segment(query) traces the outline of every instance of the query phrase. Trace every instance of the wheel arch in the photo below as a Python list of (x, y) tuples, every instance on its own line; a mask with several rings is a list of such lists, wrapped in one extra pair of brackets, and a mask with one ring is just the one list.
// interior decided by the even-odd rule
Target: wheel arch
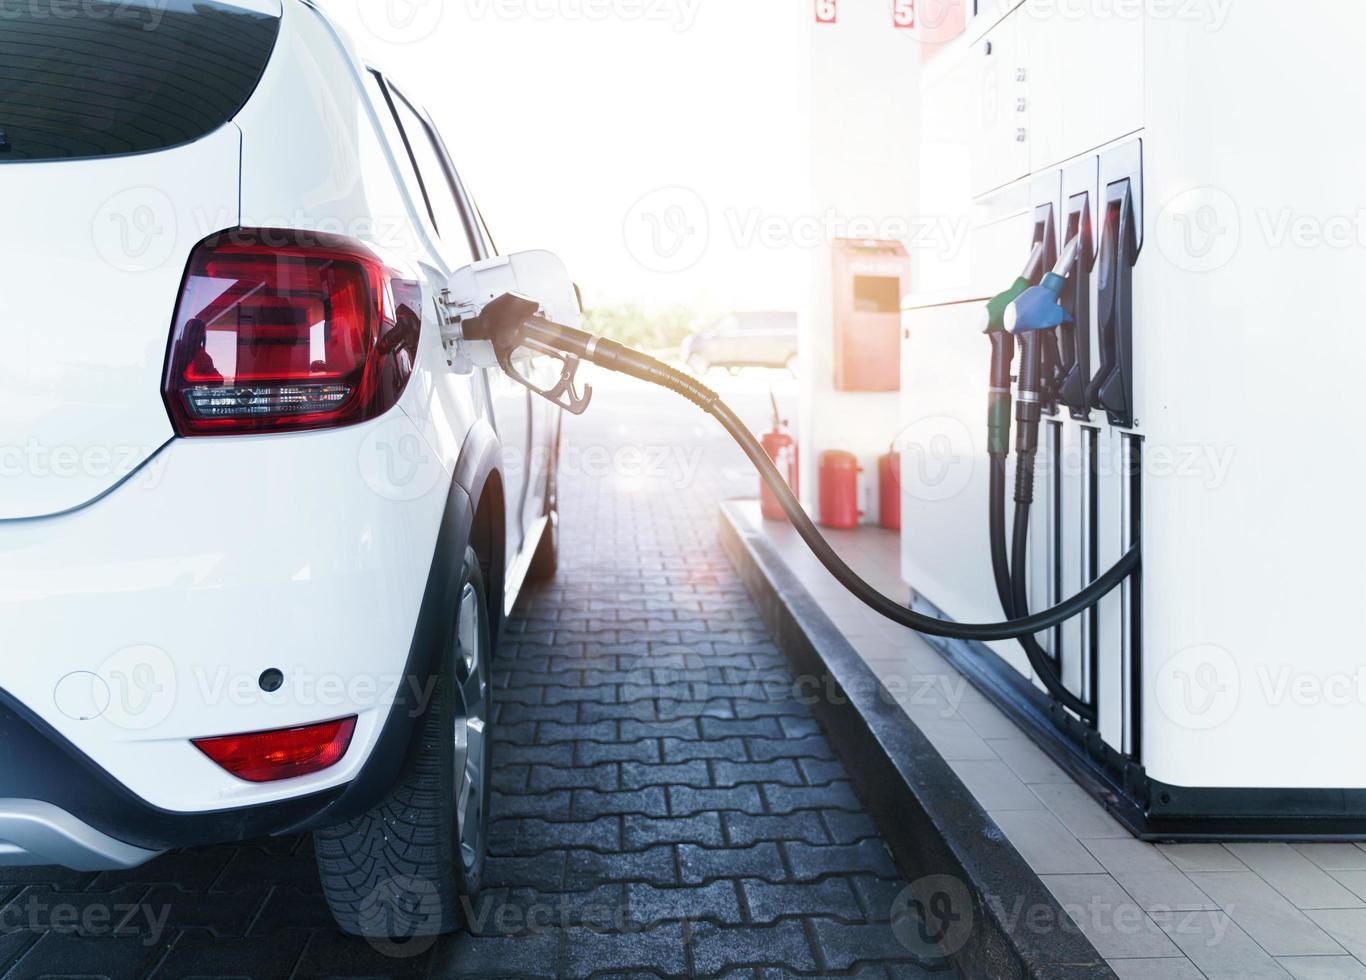
[(473, 505), (472, 523), (467, 540), (479, 557), (488, 599), (491, 634), (495, 650), (503, 627), (503, 611), (506, 569), (507, 511), (501, 462), (501, 445), (491, 425), (481, 418), (470, 430), (455, 469), (455, 483), (465, 491)]
[(480, 418), (469, 430), (455, 465), (426, 586), (403, 677), (382, 732), (363, 769), (336, 800), (313, 818), (291, 829), (302, 830), (330, 826), (361, 815), (387, 797), (403, 776), (413, 741), (419, 734), (418, 720), (425, 715), (438, 658), (453, 640), (460, 580), (467, 546), (472, 546), (479, 558), (488, 594), (492, 646), (494, 650), (501, 631), (506, 539), (502, 522), (506, 519), (501, 466), (501, 445), (489, 421)]

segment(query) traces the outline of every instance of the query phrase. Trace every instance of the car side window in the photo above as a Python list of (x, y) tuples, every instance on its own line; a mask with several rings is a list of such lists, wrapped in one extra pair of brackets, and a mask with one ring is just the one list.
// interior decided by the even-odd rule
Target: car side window
[(459, 265), (474, 261), (480, 249), (460, 200), (460, 188), (444, 157), (444, 153), (432, 128), (413, 105), (397, 88), (390, 86), (397, 116), (413, 154), (419, 176), (426, 191), (438, 234), (450, 250), (459, 250)]
[(403, 182), (416, 206), (427, 215), (434, 228), (436, 223), (426, 190), (418, 173), (416, 161), (396, 117), (392, 100), (381, 76), (372, 69), (365, 73), (367, 86), (370, 91), (385, 139), (398, 159), (398, 165)]
[(474, 206), (482, 236), (487, 246), (490, 255), (499, 255), (496, 243), (492, 236), (490, 231), (479, 207), (476, 203)]
[(445, 172), (455, 195), (461, 203), (466, 214), (470, 216), (471, 237), (482, 258), (499, 254), (485, 222), (482, 214), (464, 184), (454, 163), (454, 159), (440, 131), (427, 115), (424, 120), (445, 166)]

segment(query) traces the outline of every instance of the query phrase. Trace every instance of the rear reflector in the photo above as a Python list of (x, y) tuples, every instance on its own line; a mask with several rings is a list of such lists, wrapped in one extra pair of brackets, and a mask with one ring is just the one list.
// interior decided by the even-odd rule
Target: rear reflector
[[(206, 239), (193, 253), (182, 289), (169, 351), (163, 395), (177, 432), (182, 436), (307, 429), (351, 424), (378, 416), (394, 405), (410, 375), (420, 323), (420, 294), (413, 300), (413, 281), (402, 279), (365, 244), (334, 235), (238, 229)], [(396, 305), (396, 293), (412, 305)]]
[(191, 740), (196, 747), (221, 767), (241, 779), (252, 782), (267, 782), (305, 775), (325, 769), (339, 762), (348, 749), (357, 720), (356, 715), (346, 718), (304, 727)]

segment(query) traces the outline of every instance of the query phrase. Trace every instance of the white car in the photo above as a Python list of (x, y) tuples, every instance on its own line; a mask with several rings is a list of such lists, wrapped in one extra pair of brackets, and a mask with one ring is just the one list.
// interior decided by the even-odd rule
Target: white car
[[(6, 80), (0, 95), (0, 780), (0, 864), (58, 864), (81, 870), (136, 866), (169, 849), (312, 830), (326, 896), (342, 929), (359, 934), (441, 933), (460, 925), (460, 898), (478, 892), (489, 824), (490, 654), (522, 582), (554, 573), (556, 554), (555, 481), (559, 412), (443, 335), (465, 284), (490, 271), (516, 282), (516, 262), (500, 259), (430, 117), (305, 0), (125, 0), (121, 4), (17, 5), (0, 30)], [(546, 287), (573, 296), (572, 284), (546, 253), (530, 253)], [(533, 360), (524, 372), (558, 378), (554, 361)]]

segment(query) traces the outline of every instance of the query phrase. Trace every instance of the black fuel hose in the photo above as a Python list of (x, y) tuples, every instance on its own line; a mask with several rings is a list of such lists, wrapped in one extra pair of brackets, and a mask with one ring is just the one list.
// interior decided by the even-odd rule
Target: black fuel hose
[[(1124, 581), (1141, 563), (1139, 547), (1135, 544), (1118, 563), (1077, 594), (1050, 609), (1006, 622), (990, 624), (964, 624), (920, 614), (876, 590), (844, 562), (815, 526), (756, 437), (714, 391), (696, 379), (649, 356), (613, 341), (535, 317), (509, 324), (490, 316), (487, 324), (472, 323), (464, 331), (468, 339), (488, 339), (508, 349), (527, 343), (561, 352), (675, 392), (713, 416), (741, 447), (778, 501), (799, 536), (825, 568), (855, 597), (883, 616), (906, 627), (933, 636), (982, 641), (1018, 638), (1048, 630), (1092, 607)], [(1060, 699), (1076, 712), (1093, 717), (1094, 711), (1070, 695)]]
[(1013, 599), (1008, 550), (1006, 544), (1004, 509), (1006, 490), (1006, 459), (993, 454), (990, 458), (989, 491), (989, 532), (992, 570), (998, 598), (1005, 614), (1013, 617)]
[(1031, 504), (1027, 502), (1016, 502), (1012, 536), (1011, 559), (1011, 615), (1018, 615), (1020, 611), (1028, 611), (1027, 578), (1026, 571), (1028, 556), (1028, 538)]
[[(1020, 610), (1028, 610), (1027, 599), (1023, 603), (1015, 593), (1017, 583), (1022, 589), (1025, 584), (1024, 576), (1012, 577), (1012, 568), (1024, 569), (1027, 553), (1027, 534), (1022, 538), (1017, 529), (1028, 526), (1028, 507), (1021, 516), (1021, 508), (1017, 504), (1016, 521), (1017, 532), (1012, 543), (1016, 550), (1013, 562), (1007, 553), (1004, 519), (1006, 488), (1006, 470), (1004, 457), (992, 456), (990, 461), (989, 528), (992, 566), (997, 594), (1004, 612), (1013, 619), (1020, 616)], [(1084, 720), (1093, 723), (1097, 716), (1095, 707), (1084, 702), (1065, 687), (1060, 679), (1056, 662), (1031, 634), (1017, 637), (1035, 674), (1054, 697)]]

